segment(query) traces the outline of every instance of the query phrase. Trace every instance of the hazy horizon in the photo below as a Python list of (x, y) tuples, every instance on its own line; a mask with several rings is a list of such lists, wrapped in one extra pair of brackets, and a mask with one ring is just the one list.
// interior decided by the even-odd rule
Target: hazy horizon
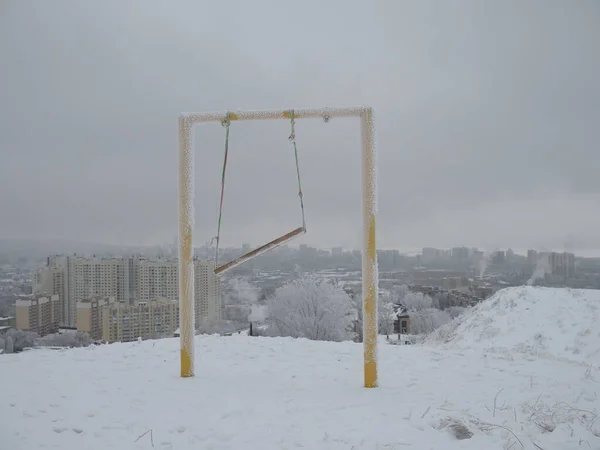
[[(535, 248), (600, 253), (600, 179), (595, 175), (600, 164), (600, 51), (600, 3), (593, 1), (458, 2), (315, 1), (290, 4), (268, 0), (216, 2), (108, 1), (96, 4), (61, 1), (35, 3), (6, 0), (0, 6), (0, 144), (0, 238), (62, 239), (123, 245), (158, 245), (170, 243), (177, 232), (177, 118), (181, 112), (367, 105), (375, 108), (379, 175), (378, 248), (417, 249), (424, 247)], [(280, 121), (232, 124), (230, 157), (221, 245), (261, 244), (300, 225), (293, 157), (288, 143), (289, 123)], [(295, 242), (323, 248), (361, 248), (360, 131), (357, 119), (333, 119), (326, 124), (319, 120), (299, 121), (296, 126), (308, 226), (308, 234)], [(224, 136), (219, 123), (196, 128), (196, 247), (215, 236)]]
[[(42, 243), (62, 246), (58, 250), (63, 249), (62, 245), (68, 245), (70, 249), (82, 248), (83, 246), (94, 247), (94, 246), (126, 249), (137, 248), (143, 248), (147, 249), (156, 248), (171, 249), (174, 242), (169, 243), (165, 242), (140, 245), (130, 244), (116, 244), (86, 241), (81, 241), (64, 239), (48, 239), (6, 238), (0, 237), (0, 246), (3, 242), (10, 241), (25, 241), (29, 243)], [(478, 247), (477, 249), (488, 255), (496, 251), (506, 251), (511, 250), (516, 254), (523, 256), (527, 256), (527, 251), (532, 249), (541, 252), (564, 252), (562, 251), (574, 252), (576, 257), (596, 258), (600, 258), (600, 249), (577, 250), (573, 251), (558, 247), (524, 248), (517, 248), (511, 247), (501, 248), (497, 247), (491, 248), (486, 248)], [(422, 253), (423, 247), (419, 248), (391, 248), (378, 246), (378, 250), (397, 250), (402, 254), (409, 256), (414, 256)], [(298, 249), (301, 243), (297, 241), (293, 241), (286, 245), (294, 249)], [(344, 251), (361, 250), (360, 246), (354, 247), (343, 247)], [(51, 254), (67, 254), (75, 250), (60, 250), (62, 251), (48, 253)], [(225, 248), (241, 248), (242, 244), (232, 244)], [(315, 247), (320, 250), (328, 251), (335, 247), (319, 247)], [(447, 247), (437, 247), (441, 250), (449, 250), (453, 247), (461, 247), (459, 246), (449, 246)], [(201, 248), (204, 244), (193, 243), (195, 249)], [(90, 250), (76, 250), (79, 252), (85, 253)]]

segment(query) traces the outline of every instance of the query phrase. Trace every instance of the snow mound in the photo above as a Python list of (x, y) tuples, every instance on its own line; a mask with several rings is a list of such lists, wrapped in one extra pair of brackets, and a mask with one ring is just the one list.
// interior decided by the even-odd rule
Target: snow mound
[(506, 288), (499, 291), (493, 296), (430, 335), (424, 343), (462, 349), (483, 350), (487, 352), (508, 354), (512, 352), (547, 358), (573, 361), (595, 365), (600, 365), (600, 291), (562, 288), (549, 288), (525, 286)]

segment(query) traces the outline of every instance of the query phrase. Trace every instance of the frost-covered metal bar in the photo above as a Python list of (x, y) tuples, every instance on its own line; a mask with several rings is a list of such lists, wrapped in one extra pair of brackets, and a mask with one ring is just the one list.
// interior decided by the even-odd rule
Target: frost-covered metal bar
[(249, 260), (257, 257), (290, 241), (299, 235), (306, 232), (305, 227), (300, 227), (263, 245), (236, 258), (229, 262), (215, 268), (214, 273), (219, 275), (240, 265)]
[[(179, 144), (180, 148), (179, 167), (179, 260), (181, 377), (194, 376), (194, 287), (193, 244), (192, 233), (194, 221), (193, 212), (194, 174), (193, 145), (193, 125), (197, 123), (249, 120), (295, 119), (306, 118), (321, 118), (325, 120), (336, 117), (361, 117), (362, 152), (362, 187), (363, 219), (362, 274), (363, 308), (364, 373), (364, 386), (370, 388), (377, 387), (377, 335), (378, 331), (377, 310), (378, 284), (376, 245), (376, 224), (377, 184), (373, 112), (371, 107), (346, 107), (342, 108), (323, 108), (189, 113), (183, 113), (179, 119)], [(255, 250), (258, 255), (279, 244), (279, 240), (287, 241), (298, 234), (294, 231)], [(235, 265), (257, 255), (252, 254), (249, 258), (242, 257), (243, 261), (233, 260)]]
[(216, 121), (221, 121), (227, 118), (232, 121), (237, 120), (259, 120), (288, 119), (292, 118), (290, 112), (293, 111), (294, 118), (321, 118), (344, 117), (356, 117), (360, 116), (366, 111), (372, 109), (367, 107), (345, 107), (341, 108), (320, 108), (298, 109), (276, 110), (227, 111), (196, 113), (184, 113), (181, 115), (193, 123), (198, 123)]
[(377, 311), (378, 303), (378, 274), (376, 244), (376, 218), (377, 196), (376, 156), (374, 145), (374, 127), (372, 110), (368, 109), (361, 117), (362, 159), (362, 203), (363, 225), (362, 274), (363, 322), (364, 370), (364, 387), (369, 388), (377, 387), (378, 381), (377, 367), (378, 315)]
[(184, 117), (179, 117), (179, 261), (179, 294), (180, 316), (179, 320), (180, 326), (180, 355), (181, 377), (194, 377), (194, 336), (195, 332), (194, 293), (193, 241), (192, 234), (194, 223), (194, 160), (192, 132), (192, 124)]

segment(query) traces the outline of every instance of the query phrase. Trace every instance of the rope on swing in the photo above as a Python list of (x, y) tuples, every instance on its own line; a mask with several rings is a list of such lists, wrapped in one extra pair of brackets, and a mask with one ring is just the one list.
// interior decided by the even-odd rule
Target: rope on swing
[(226, 118), (220, 123), (226, 128), (225, 145), (224, 156), (222, 168), (221, 187), (220, 200), (218, 216), (217, 236), (212, 241), (216, 241), (215, 258), (215, 267), (218, 267), (219, 249), (223, 208), (224, 194), (225, 188), (226, 172), (228, 157), (229, 140), (230, 130), (230, 115), (228, 112)]
[(295, 128), (295, 123), (294, 112), (292, 109), (289, 113), (291, 125), (291, 130), (289, 140), (293, 145), (295, 161), (297, 177), (298, 185), (298, 194), (300, 202), (301, 211), (302, 219), (302, 228), (306, 233), (305, 209), (304, 211), (303, 194), (301, 180), (299, 164), (299, 160), (296, 141)]

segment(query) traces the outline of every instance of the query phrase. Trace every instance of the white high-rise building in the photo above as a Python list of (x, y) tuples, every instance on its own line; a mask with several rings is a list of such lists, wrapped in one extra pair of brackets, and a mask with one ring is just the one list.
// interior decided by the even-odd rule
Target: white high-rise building
[(194, 260), (195, 282), (195, 320), (196, 328), (204, 322), (208, 321), (221, 319), (221, 304), (220, 281), (220, 277), (214, 274), (215, 264), (211, 261)]
[[(141, 260), (138, 265), (137, 278), (137, 301), (150, 301), (160, 298), (166, 298), (170, 300), (179, 300), (178, 260)], [(195, 293), (194, 297), (195, 307), (195, 322), (197, 327), (202, 323), (209, 320), (221, 320), (220, 281), (218, 276), (214, 274), (214, 262), (194, 259), (195, 283)]]
[(33, 275), (34, 284), (32, 287), (32, 291), (37, 294), (50, 297), (54, 295), (58, 295), (58, 301), (60, 305), (60, 313), (59, 320), (60, 324), (63, 324), (63, 317), (68, 317), (68, 312), (67, 305), (65, 302), (66, 294), (65, 289), (66, 285), (65, 280), (65, 271), (59, 268), (49, 267), (39, 270)]
[(178, 261), (174, 260), (139, 260), (136, 273), (137, 295), (136, 301), (151, 301), (158, 298), (166, 298), (170, 300), (178, 300)]
[(72, 260), (74, 258), (67, 256), (53, 256), (48, 258), (46, 267), (37, 271), (34, 275), (34, 281), (33, 292), (37, 294), (52, 295), (58, 295), (59, 299), (61, 312), (60, 323), (63, 326), (74, 326), (76, 319), (76, 303), (71, 304), (72, 294), (73, 265)]
[(42, 281), (41, 285), (35, 287), (43, 292), (49, 287), (48, 279), (53, 278), (53, 291), (47, 294), (59, 294), (62, 307), (62, 325), (75, 327), (77, 319), (77, 302), (92, 296), (104, 296), (113, 297), (119, 302), (129, 303), (132, 299), (131, 281), (133, 277), (132, 271), (135, 267), (131, 263), (131, 258), (87, 258), (72, 256), (56, 256), (48, 258), (47, 267), (38, 272), (38, 279)]
[[(35, 282), (35, 292), (50, 295), (59, 295), (62, 314), (61, 325), (72, 327), (77, 326), (77, 303), (94, 296), (114, 298), (117, 303), (131, 304), (137, 301), (146, 302), (162, 298), (173, 300), (179, 300), (178, 260), (147, 260), (135, 257), (127, 258), (88, 258), (64, 256), (48, 257), (47, 266), (34, 274)], [(195, 260), (195, 318), (197, 326), (208, 320), (219, 320), (221, 316), (220, 279), (214, 272), (214, 262)]]

